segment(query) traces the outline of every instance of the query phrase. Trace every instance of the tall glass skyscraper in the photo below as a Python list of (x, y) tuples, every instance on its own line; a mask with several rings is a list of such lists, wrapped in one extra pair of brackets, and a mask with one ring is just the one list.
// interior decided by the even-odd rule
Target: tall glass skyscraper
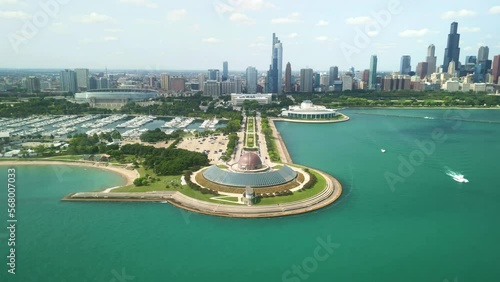
[(376, 90), (377, 88), (377, 83), (376, 79), (377, 71), (377, 56), (372, 54), (370, 64), (369, 83), (369, 89), (372, 90)]
[(459, 64), (460, 51), (459, 44), (460, 38), (460, 34), (458, 34), (458, 24), (457, 22), (453, 22), (450, 29), (450, 33), (448, 36), (447, 46), (445, 49), (443, 66), (443, 70), (448, 70), (448, 69), (450, 62), (454, 61), (455, 63), (455, 70), (458, 70)]
[(224, 61), (223, 64), (222, 80), (222, 81), (226, 81), (228, 78), (228, 62), (226, 61)]
[(329, 86), (334, 86), (334, 82), (339, 79), (338, 74), (338, 67), (336, 66), (332, 66), (334, 67), (330, 67), (329, 74)]
[(253, 94), (257, 93), (257, 86), (258, 74), (256, 68), (254, 67), (249, 66), (246, 70), (246, 93)]
[(408, 75), (411, 71), (411, 58), (409, 55), (405, 55), (401, 57), (400, 68), (400, 74), (404, 75)]
[(285, 75), (285, 93), (287, 93), (291, 92), (292, 88), (291, 90), (292, 83), (291, 79), (292, 75), (291, 74), (291, 65), (289, 61), (286, 66)]
[(272, 61), (268, 72), (267, 79), (267, 92), (272, 93), (281, 93), (282, 87), (282, 63), (283, 51), (282, 44), (273, 32), (272, 51)]

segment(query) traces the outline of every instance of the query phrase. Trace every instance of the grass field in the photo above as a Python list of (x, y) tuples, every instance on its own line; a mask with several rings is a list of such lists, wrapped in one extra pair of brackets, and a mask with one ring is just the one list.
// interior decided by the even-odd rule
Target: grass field
[[(137, 169), (137, 170), (142, 178), (147, 174), (153, 178), (159, 178), (160, 180), (153, 183), (150, 182), (148, 186), (139, 186), (131, 185), (118, 188), (112, 190), (112, 192), (141, 192), (164, 191), (172, 191), (179, 190), (180, 185), (180, 181), (181, 175), (169, 176), (158, 176), (154, 174), (152, 170), (146, 170), (142, 167)], [(177, 183), (177, 187), (173, 186)]]

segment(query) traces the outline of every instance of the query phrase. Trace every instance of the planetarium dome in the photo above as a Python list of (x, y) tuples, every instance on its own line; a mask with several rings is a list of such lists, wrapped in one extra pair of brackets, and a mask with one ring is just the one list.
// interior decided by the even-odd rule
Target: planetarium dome
[(238, 168), (241, 170), (257, 170), (262, 168), (263, 167), (262, 162), (260, 158), (257, 154), (252, 152), (248, 152), (248, 153), (243, 154), (240, 158), (238, 162)]

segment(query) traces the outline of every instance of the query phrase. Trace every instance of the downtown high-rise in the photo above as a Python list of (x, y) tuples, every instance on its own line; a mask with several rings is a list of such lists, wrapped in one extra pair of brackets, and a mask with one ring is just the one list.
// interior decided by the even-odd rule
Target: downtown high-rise
[(313, 91), (313, 70), (309, 68), (305, 68), (307, 69), (301, 69), (300, 72), (300, 92), (307, 93), (312, 93)]
[(369, 81), (368, 86), (370, 91), (371, 90), (376, 90), (377, 88), (377, 81), (376, 77), (377, 73), (377, 64), (378, 58), (377, 60), (377, 55), (372, 55), (371, 58), (370, 62)]
[(448, 36), (447, 44), (445, 49), (443, 65), (443, 69), (444, 71), (448, 70), (449, 66), (449, 65), (452, 61), (455, 62), (455, 70), (458, 70), (459, 66), (460, 49), (459, 46), (460, 38), (460, 34), (458, 34), (458, 24), (457, 22), (453, 22), (450, 29), (450, 33)]
[(60, 72), (60, 79), (61, 91), (65, 92), (76, 93), (77, 91), (77, 79), (76, 74), (74, 71), (66, 69), (66, 70)]
[(222, 80), (222, 81), (226, 81), (228, 78), (228, 62), (226, 61), (224, 61), (223, 64)]
[(334, 67), (330, 67), (329, 72), (329, 86), (334, 86), (334, 82), (339, 79), (338, 71), (338, 67), (336, 66), (332, 66)]
[(427, 67), (426, 74), (430, 76), (431, 74), (435, 73), (437, 64), (437, 58), (435, 55), (435, 45), (431, 44), (428, 48), (426, 60), (427, 64)]
[(270, 67), (267, 76), (267, 83), (266, 88), (268, 93), (281, 93), (282, 87), (282, 65), (283, 49), (282, 44), (273, 32), (272, 45), (272, 59)]
[(246, 93), (252, 94), (256, 94), (257, 92), (258, 73), (256, 68), (254, 67), (249, 66), (246, 70)]
[(291, 65), (289, 61), (286, 66), (285, 73), (285, 93), (290, 93), (292, 90), (292, 81), (291, 83), (292, 74)]
[(401, 57), (400, 68), (400, 74), (404, 75), (408, 75), (411, 71), (411, 56), (407, 55), (405, 55)]

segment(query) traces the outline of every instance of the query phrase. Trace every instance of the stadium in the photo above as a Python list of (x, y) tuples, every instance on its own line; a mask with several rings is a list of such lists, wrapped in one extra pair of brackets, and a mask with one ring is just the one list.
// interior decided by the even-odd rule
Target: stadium
[(158, 91), (146, 89), (99, 89), (97, 90), (89, 90), (85, 92), (75, 94), (75, 98), (76, 102), (83, 103), (89, 103), (93, 107), (113, 108), (117, 108), (121, 107), (129, 102), (140, 102), (149, 100), (154, 99), (158, 97)]

